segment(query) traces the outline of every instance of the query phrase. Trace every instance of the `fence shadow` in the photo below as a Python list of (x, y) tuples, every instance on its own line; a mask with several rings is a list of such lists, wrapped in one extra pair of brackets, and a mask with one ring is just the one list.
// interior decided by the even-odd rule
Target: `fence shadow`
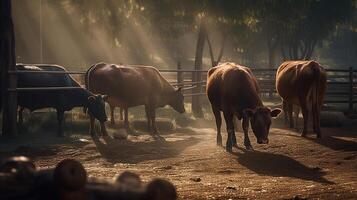
[(108, 162), (115, 163), (128, 163), (133, 164), (145, 161), (161, 159), (173, 157), (179, 154), (188, 147), (195, 145), (198, 141), (198, 139), (192, 137), (182, 140), (170, 141), (166, 141), (163, 139), (159, 139), (152, 141), (141, 141), (135, 142), (128, 140), (117, 140), (110, 137), (98, 138), (97, 136), (93, 136), (92, 138), (96, 146), (98, 151)]
[(250, 152), (246, 151), (242, 153), (234, 153), (238, 156), (237, 161), (242, 165), (258, 174), (263, 175), (278, 177), (290, 177), (295, 178), (317, 182), (327, 184), (332, 184), (334, 183), (328, 180), (323, 177), (326, 173), (316, 169), (308, 167), (292, 158), (281, 154), (275, 154), (267, 152), (254, 151)]

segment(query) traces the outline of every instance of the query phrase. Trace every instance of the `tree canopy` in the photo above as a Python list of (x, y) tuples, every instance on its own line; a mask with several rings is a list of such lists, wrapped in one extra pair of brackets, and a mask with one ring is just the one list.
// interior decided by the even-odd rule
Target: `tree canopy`
[[(88, 1), (84, 0), (41, 0), (42, 4), (46, 5), (43, 9), (47, 9), (46, 15), (57, 15), (42, 20), (42, 24), (53, 27), (44, 34), (53, 35), (54, 28), (61, 28), (58, 24), (52, 26), (47, 24), (55, 24), (53, 19), (61, 20), (64, 27), (70, 31), (69, 35), (75, 43), (71, 45), (78, 49), (85, 47), (80, 58), (92, 62), (99, 59), (121, 62), (136, 62), (140, 63), (155, 62), (160, 60), (167, 60), (166, 64), (172, 63), (183, 58), (191, 59), (195, 55), (197, 38), (200, 26), (204, 24), (207, 35), (208, 50), (204, 50), (204, 57), (208, 57), (212, 61), (217, 60), (221, 57), (226, 60), (232, 60), (275, 67), (277, 59), (312, 59), (317, 48), (324, 45), (337, 31), (346, 26), (355, 27), (356, 21), (356, 0), (341, 0), (337, 2), (332, 0), (210, 0), (95, 0)], [(23, 0), (15, 0), (15, 6), (27, 7)], [(28, 6), (32, 13), (38, 13), (38, 8)], [(348, 31), (354, 33), (356, 28), (349, 28)], [(54, 47), (48, 47), (49, 52)]]

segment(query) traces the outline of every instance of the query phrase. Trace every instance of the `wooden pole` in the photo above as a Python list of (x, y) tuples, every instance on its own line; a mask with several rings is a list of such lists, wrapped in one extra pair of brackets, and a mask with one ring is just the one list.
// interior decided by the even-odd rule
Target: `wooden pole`
[(353, 111), (353, 95), (354, 97), (353, 92), (353, 69), (351, 66), (349, 69), (349, 112), (352, 113)]
[(180, 87), (183, 82), (183, 79), (181, 69), (182, 71), (181, 63), (179, 60), (177, 63), (177, 71), (178, 69), (177, 74), (177, 82)]
[[(196, 47), (195, 62), (195, 70), (202, 70), (203, 54), (206, 36), (206, 31), (203, 19), (202, 18), (200, 25)], [(203, 116), (202, 106), (200, 96), (193, 96), (192, 99), (192, 103), (191, 108), (193, 113), (195, 117), (202, 118)], [(192, 82), (196, 82), (201, 81), (201, 76), (200, 72), (196, 71), (192, 73)], [(192, 93), (200, 93), (200, 87), (196, 87), (192, 89)]]
[(17, 81), (16, 74), (9, 74), (8, 71), (11, 70), (17, 71), (16, 70), (15, 44), (14, 31), (11, 10), (11, 0), (1, 0), (0, 5), (0, 60), (2, 88), (1, 87), (3, 115), (2, 132), (3, 135), (17, 135), (17, 125), (16, 121), (17, 117), (17, 96), (16, 92), (9, 92), (8, 89), (15, 89), (17, 85)]

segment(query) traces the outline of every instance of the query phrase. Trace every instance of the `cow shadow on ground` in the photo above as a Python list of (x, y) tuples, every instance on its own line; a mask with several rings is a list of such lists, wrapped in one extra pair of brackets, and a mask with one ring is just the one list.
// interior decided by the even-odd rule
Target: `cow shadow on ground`
[(322, 145), (329, 148), (333, 150), (340, 151), (357, 151), (357, 143), (353, 141), (341, 139), (336, 137), (329, 136), (325, 136), (325, 137), (321, 139), (313, 138), (306, 138), (320, 145)]
[(133, 164), (145, 161), (152, 160), (163, 159), (173, 157), (181, 153), (185, 149), (198, 143), (198, 138), (191, 137), (184, 139), (171, 141), (167, 141), (164, 139), (159, 139), (147, 141), (140, 141), (120, 140), (114, 139), (110, 137), (106, 137), (100, 138), (96, 136), (91, 136), (96, 146), (98, 151), (104, 159), (105, 158), (108, 162), (115, 163), (128, 163)]
[(294, 159), (290, 157), (280, 154), (275, 154), (267, 152), (261, 152), (256, 150), (254, 151), (245, 151), (242, 153), (238, 152), (233, 154), (236, 154), (238, 163), (247, 168), (253, 171), (258, 174), (263, 175), (277, 177), (290, 177), (295, 178), (317, 182), (327, 184), (332, 184), (334, 183), (328, 180), (323, 177), (326, 173), (317, 168), (312, 168), (308, 167)]
[(323, 138), (322, 139), (310, 138), (309, 139), (319, 144), (327, 147), (334, 150), (347, 151), (357, 151), (357, 141), (356, 143), (357, 135), (356, 133), (357, 129), (356, 127), (346, 127), (344, 128), (324, 128), (322, 131)]
[(296, 131), (295, 132), (293, 132), (297, 134), (292, 134), (274, 133), (277, 135), (282, 135), (286, 136), (299, 138), (308, 140), (336, 151), (357, 151), (357, 142), (350, 140), (342, 139), (338, 137), (354, 138), (357, 135), (347, 132), (335, 131), (338, 133), (333, 133), (329, 132), (328, 134), (322, 134), (323, 138), (316, 138), (316, 134), (311, 132), (308, 133), (307, 137), (301, 137), (300, 132)]

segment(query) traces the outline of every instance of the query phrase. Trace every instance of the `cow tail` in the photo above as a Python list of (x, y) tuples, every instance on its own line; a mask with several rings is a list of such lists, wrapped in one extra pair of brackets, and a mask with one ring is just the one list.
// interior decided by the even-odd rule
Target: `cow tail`
[(313, 80), (312, 101), (313, 105), (312, 106), (316, 108), (319, 108), (319, 98), (320, 100), (319, 93), (319, 85), (321, 77), (320, 76), (320, 70), (318, 64), (316, 62), (312, 61), (314, 65), (313, 69), (314, 71), (314, 75), (313, 73), (314, 78)]

